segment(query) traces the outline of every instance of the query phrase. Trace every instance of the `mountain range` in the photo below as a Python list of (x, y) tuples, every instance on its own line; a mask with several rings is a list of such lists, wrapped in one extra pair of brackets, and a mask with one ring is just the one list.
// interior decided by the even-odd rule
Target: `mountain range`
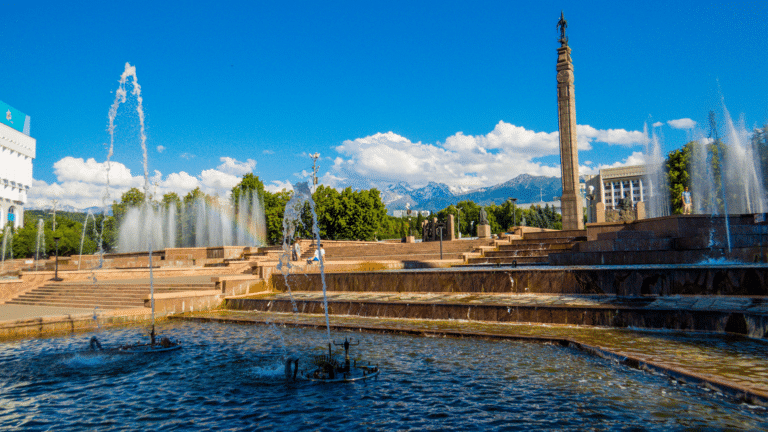
[(420, 188), (415, 188), (404, 182), (393, 184), (385, 188), (382, 192), (382, 198), (389, 211), (406, 209), (406, 203), (414, 210), (429, 210), (434, 212), (461, 201), (469, 200), (481, 205), (488, 205), (492, 203), (501, 204), (510, 197), (517, 198), (517, 204), (549, 202), (563, 194), (560, 178), (555, 177), (535, 176), (527, 174), (522, 174), (506, 182), (492, 186), (463, 192), (454, 192), (447, 184), (431, 182)]
[[(434, 212), (461, 201), (469, 200), (481, 205), (501, 204), (510, 197), (517, 198), (517, 204), (537, 203), (542, 201), (549, 202), (562, 194), (562, 187), (560, 179), (556, 177), (535, 176), (527, 174), (522, 174), (503, 183), (488, 187), (465, 191), (452, 188), (443, 183), (431, 182), (421, 188), (415, 188), (404, 182), (395, 183), (384, 188), (381, 192), (382, 199), (390, 213), (394, 210), (405, 210), (408, 204), (413, 210), (428, 210)], [(86, 213), (90, 211), (94, 214), (102, 214), (102, 208), (96, 207), (80, 209), (67, 205), (58, 205), (57, 211)], [(43, 206), (30, 205), (26, 209), (51, 211), (51, 204)], [(112, 215), (111, 205), (108, 209), (108, 214)]]

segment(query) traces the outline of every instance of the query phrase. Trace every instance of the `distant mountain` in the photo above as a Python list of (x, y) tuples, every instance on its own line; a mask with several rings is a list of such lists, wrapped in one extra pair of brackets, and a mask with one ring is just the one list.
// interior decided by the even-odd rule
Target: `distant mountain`
[(553, 197), (562, 195), (562, 187), (561, 180), (556, 177), (534, 176), (527, 174), (523, 174), (504, 183), (489, 187), (468, 192), (457, 196), (460, 200), (470, 200), (481, 205), (488, 205), (492, 203), (501, 204), (509, 198), (517, 198), (517, 203), (521, 204), (552, 201)]
[(527, 174), (522, 174), (506, 182), (497, 185), (456, 194), (452, 192), (450, 187), (444, 184), (432, 182), (422, 188), (414, 188), (403, 182), (391, 185), (382, 193), (382, 197), (389, 210), (404, 210), (409, 203), (412, 209), (436, 211), (440, 210), (451, 204), (455, 204), (461, 201), (469, 200), (481, 205), (500, 204), (511, 197), (516, 198), (518, 204), (536, 203), (541, 201), (548, 202), (562, 194), (562, 188), (560, 179), (556, 177), (535, 176)]
[[(85, 214), (90, 211), (94, 215), (103, 214), (103, 208), (98, 206), (90, 207), (84, 209), (80, 209), (69, 205), (57, 205), (56, 210), (57, 212), (74, 213), (81, 213)], [(52, 211), (52, 206), (49, 204), (45, 205), (35, 205), (25, 206), (25, 211), (35, 210), (39, 211), (48, 212)], [(107, 209), (107, 213), (110, 217), (112, 214), (112, 208), (110, 204)]]

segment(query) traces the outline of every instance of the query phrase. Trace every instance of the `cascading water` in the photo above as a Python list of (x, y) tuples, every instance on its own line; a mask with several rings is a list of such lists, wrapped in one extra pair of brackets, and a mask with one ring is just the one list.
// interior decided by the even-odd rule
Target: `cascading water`
[(262, 197), (250, 191), (239, 196), (236, 205), (223, 205), (215, 199), (199, 198), (189, 203), (185, 203), (177, 208), (174, 204), (167, 206), (142, 206), (128, 209), (119, 230), (118, 251), (123, 252), (136, 252), (146, 250), (145, 238), (151, 237), (153, 245), (158, 249), (181, 247), (226, 246), (262, 246), (266, 244), (266, 223)]
[(666, 216), (670, 215), (669, 190), (665, 168), (665, 159), (661, 149), (660, 139), (654, 130), (649, 138), (647, 124), (644, 128), (645, 141), (644, 146), (644, 155), (646, 166), (645, 182), (647, 186), (648, 194), (646, 198), (647, 203), (646, 208), (647, 216), (652, 218)]
[(35, 259), (35, 268), (36, 272), (38, 269), (40, 258), (40, 251), (42, 250), (45, 256), (45, 247), (44, 226), (44, 222), (42, 218), (39, 218), (37, 225), (36, 250)]

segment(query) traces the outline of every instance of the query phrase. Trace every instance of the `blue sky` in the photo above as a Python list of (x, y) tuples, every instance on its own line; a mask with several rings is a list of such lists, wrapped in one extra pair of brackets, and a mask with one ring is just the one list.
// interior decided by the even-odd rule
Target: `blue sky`
[[(27, 2), (4, 2), (0, 78), (0, 99), (31, 117), (31, 135), (38, 140), (30, 205), (52, 199), (78, 207), (97, 205), (103, 190), (107, 114), (126, 62), (135, 64), (144, 102), (150, 171), (159, 171), (158, 190), (184, 193), (195, 186), (222, 196), (243, 173), (253, 171), (273, 189), (301, 180), (312, 167), (307, 153), (320, 152), (322, 183), (334, 186), (378, 187), (401, 180), (418, 186), (434, 180), (461, 189), (497, 184), (523, 173), (559, 176), (555, 70), (557, 41), (556, 22), (564, 9), (575, 68), (576, 110), (580, 145), (579, 160), (583, 169), (641, 161), (643, 124), (655, 124), (667, 151), (679, 147), (696, 134), (707, 133), (707, 112), (722, 112), (721, 96), (733, 117), (743, 115), (748, 129), (768, 122), (768, 4), (764, 2), (645, 2), (640, 6), (623, 2), (418, 2), (129, 2)], [(128, 102), (118, 113), (112, 198), (141, 181), (141, 155), (135, 106)], [(672, 127), (668, 122), (685, 118), (696, 122), (694, 129)]]

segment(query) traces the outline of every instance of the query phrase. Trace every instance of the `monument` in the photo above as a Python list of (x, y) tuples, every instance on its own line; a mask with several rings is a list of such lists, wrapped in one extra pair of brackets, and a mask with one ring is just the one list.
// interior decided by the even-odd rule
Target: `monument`
[(477, 234), (478, 238), (491, 238), (491, 228), (487, 218), (487, 213), (482, 206), (479, 213), (479, 219), (477, 227)]
[(560, 33), (559, 41), (561, 45), (558, 49), (557, 75), (558, 107), (562, 184), (563, 193), (561, 199), (563, 230), (579, 230), (584, 229), (583, 214), (583, 204), (578, 192), (579, 182), (575, 105), (573, 68), (566, 33), (567, 23), (561, 11), (561, 17), (557, 25)]

